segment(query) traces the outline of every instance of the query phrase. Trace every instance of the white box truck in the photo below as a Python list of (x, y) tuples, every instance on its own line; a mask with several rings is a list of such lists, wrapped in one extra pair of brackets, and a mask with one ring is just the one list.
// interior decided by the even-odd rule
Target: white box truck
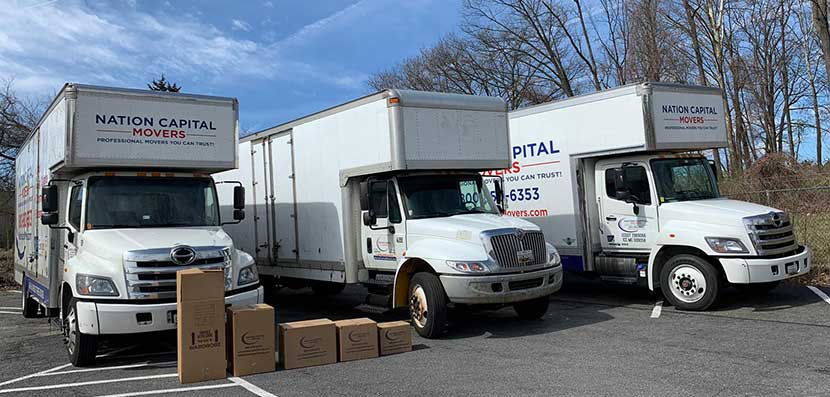
[(58, 316), (72, 364), (89, 365), (95, 358), (98, 338), (103, 335), (126, 334), (176, 329), (176, 270), (191, 267), (225, 269), (226, 303), (261, 303), (265, 294), (258, 282), (254, 258), (236, 248), (221, 226), (244, 218), (244, 187), (229, 184), (222, 187), (235, 195), (235, 219), (221, 219), (216, 185), (209, 174), (237, 167), (238, 107), (237, 99), (69, 84), (63, 87), (20, 150), (16, 162), (16, 247), (15, 278), (22, 286), (22, 307), (24, 317)]
[(720, 197), (715, 174), (700, 150), (727, 146), (720, 89), (653, 83), (636, 84), (514, 111), (509, 114), (512, 162), (508, 168), (484, 173), (503, 177), (509, 214), (520, 216), (538, 225), (559, 251), (566, 271), (585, 272), (610, 280), (642, 284), (653, 290), (660, 289), (668, 301), (680, 309), (705, 310), (716, 301), (719, 292), (727, 283), (756, 292), (766, 292), (782, 280), (807, 273), (810, 268), (810, 249), (797, 244), (788, 214), (773, 208)]
[(243, 180), (249, 193), (246, 200), (251, 217), (227, 230), (257, 261), (264, 285), (311, 286), (317, 293), (338, 292), (348, 283), (363, 283), (371, 295), (385, 297), (391, 307), (408, 307), (416, 330), (425, 337), (436, 337), (446, 329), (447, 305), (512, 305), (521, 318), (539, 318), (546, 313), (549, 295), (561, 288), (562, 272), (557, 253), (534, 223), (502, 215), (482, 180), (482, 170), (506, 167), (510, 160), (505, 102), (497, 98), (388, 89), (254, 134), (240, 140), (240, 169), (220, 174), (216, 177)]

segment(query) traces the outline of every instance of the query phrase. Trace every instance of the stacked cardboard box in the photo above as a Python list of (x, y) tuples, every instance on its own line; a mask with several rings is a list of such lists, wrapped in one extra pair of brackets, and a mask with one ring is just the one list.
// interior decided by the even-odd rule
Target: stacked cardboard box
[(227, 367), (225, 346), (224, 291), (224, 274), (222, 270), (202, 270), (193, 268), (177, 272), (177, 335), (178, 375), (181, 383), (188, 383), (225, 378)]
[(274, 310), (271, 306), (264, 304), (238, 306), (227, 308), (228, 362), (231, 371), (236, 377), (265, 372), (271, 372), (275, 370)]

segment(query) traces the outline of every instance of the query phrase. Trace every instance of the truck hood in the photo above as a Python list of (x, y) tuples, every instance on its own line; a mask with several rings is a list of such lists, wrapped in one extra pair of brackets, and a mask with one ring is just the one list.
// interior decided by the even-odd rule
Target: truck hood
[(774, 208), (752, 203), (734, 200), (718, 198), (718, 199), (665, 203), (660, 205), (659, 210), (661, 220), (683, 220), (708, 223), (721, 225), (738, 226), (743, 227), (743, 222), (742, 218), (755, 215), (766, 214), (773, 211), (780, 211)]
[(467, 214), (447, 217), (407, 220), (407, 234), (426, 236), (433, 236), (457, 240), (468, 240), (476, 244), (480, 244), (479, 234), (484, 231), (507, 228), (518, 228), (526, 230), (540, 230), (538, 226), (520, 218), (491, 214)]
[(122, 261), (124, 251), (160, 248), (171, 248), (178, 245), (186, 245), (195, 247), (202, 246), (217, 246), (226, 247), (232, 245), (232, 239), (219, 227), (185, 227), (181, 228), (148, 228), (91, 230), (84, 232), (82, 249), (98, 256), (113, 260)]

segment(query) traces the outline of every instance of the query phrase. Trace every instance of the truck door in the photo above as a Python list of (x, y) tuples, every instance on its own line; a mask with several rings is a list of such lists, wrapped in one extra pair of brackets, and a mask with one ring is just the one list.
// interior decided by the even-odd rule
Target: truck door
[(597, 202), (599, 206), (601, 243), (604, 252), (631, 253), (649, 253), (659, 230), (657, 212), (657, 205), (651, 182), (649, 169), (645, 163), (605, 163), (597, 166), (596, 177)]
[(395, 271), (402, 253), (406, 248), (405, 241), (405, 224), (402, 220), (400, 205), (395, 184), (392, 180), (382, 180), (373, 180), (369, 182), (369, 211), (375, 215), (376, 220), (374, 225), (367, 225), (361, 222), (361, 239), (363, 243), (363, 259), (368, 269)]
[(63, 246), (62, 255), (60, 255), (60, 268), (64, 267), (65, 263), (77, 254), (77, 248), (79, 244), (81, 225), (84, 194), (83, 185), (78, 184), (70, 187), (67, 206), (67, 223), (68, 230), (63, 233)]

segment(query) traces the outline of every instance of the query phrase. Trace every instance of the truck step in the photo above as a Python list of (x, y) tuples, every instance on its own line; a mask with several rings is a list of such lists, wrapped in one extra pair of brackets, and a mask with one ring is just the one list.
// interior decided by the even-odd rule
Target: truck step
[(372, 314), (378, 314), (376, 315), (384, 314), (392, 310), (389, 307), (364, 303), (356, 306), (355, 305), (354, 309), (365, 313)]
[(600, 279), (605, 282), (621, 284), (629, 284), (629, 285), (638, 283), (638, 277), (620, 276), (616, 276), (600, 275)]

